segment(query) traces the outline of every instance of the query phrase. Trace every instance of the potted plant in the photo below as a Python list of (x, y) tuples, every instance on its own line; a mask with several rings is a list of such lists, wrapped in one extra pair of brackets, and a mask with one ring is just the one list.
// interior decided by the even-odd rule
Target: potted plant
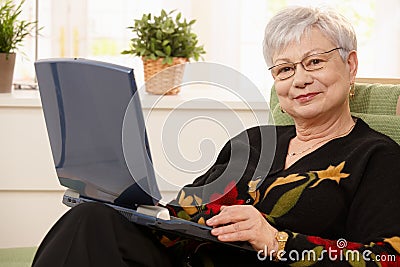
[(181, 12), (174, 16), (175, 9), (168, 13), (162, 9), (160, 16), (153, 16), (150, 14), (144, 14), (141, 19), (135, 19), (134, 26), (128, 27), (137, 36), (131, 39), (130, 49), (122, 52), (122, 54), (131, 54), (142, 57), (144, 68), (144, 72), (147, 92), (155, 94), (174, 94), (178, 93), (180, 89), (179, 85), (183, 75), (184, 65), (178, 65), (188, 62), (190, 58), (198, 61), (201, 55), (205, 53), (203, 46), (198, 45), (197, 35), (193, 33), (191, 27), (197, 20), (188, 21), (182, 18)]
[(23, 40), (30, 34), (31, 30), (35, 28), (37, 22), (32, 22), (18, 19), (22, 10), (22, 6), (25, 0), (22, 0), (18, 5), (14, 4), (12, 0), (0, 0), (0, 93), (9, 93), (11, 92), (15, 61), (16, 56), (15, 52)]

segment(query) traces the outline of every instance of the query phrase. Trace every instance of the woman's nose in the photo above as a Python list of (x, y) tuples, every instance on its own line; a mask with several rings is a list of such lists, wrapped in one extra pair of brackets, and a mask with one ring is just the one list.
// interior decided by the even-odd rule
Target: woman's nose
[(308, 84), (312, 83), (313, 80), (311, 75), (309, 71), (305, 70), (302, 64), (297, 64), (295, 73), (293, 76), (293, 84), (294, 86), (299, 88), (303, 88)]

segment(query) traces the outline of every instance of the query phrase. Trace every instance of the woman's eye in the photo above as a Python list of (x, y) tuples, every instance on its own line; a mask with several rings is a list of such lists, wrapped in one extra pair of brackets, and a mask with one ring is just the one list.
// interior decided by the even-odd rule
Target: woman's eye
[(278, 73), (279, 75), (279, 73), (283, 73), (293, 71), (293, 68), (288, 66), (283, 67), (279, 68)]
[(308, 65), (319, 65), (325, 63), (323, 62), (327, 62), (326, 61), (320, 58), (312, 58), (307, 62), (309, 62)]
[(326, 62), (327, 61), (320, 58), (311, 58), (306, 61), (304, 67), (310, 70), (314, 70), (322, 68)]
[(317, 65), (321, 63), (323, 61), (321, 59), (315, 58), (316, 59), (311, 59), (310, 64), (311, 65)]

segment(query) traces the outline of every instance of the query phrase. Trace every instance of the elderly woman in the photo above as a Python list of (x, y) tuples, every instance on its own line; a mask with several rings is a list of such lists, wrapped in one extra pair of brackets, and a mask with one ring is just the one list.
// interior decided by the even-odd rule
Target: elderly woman
[[(274, 17), (266, 27), (264, 43), (264, 55), (275, 82), (275, 86), (281, 108), (294, 119), (295, 127), (277, 127), (278, 142), (275, 160), (270, 172), (259, 189), (262, 199), (256, 205), (223, 207), (220, 213), (206, 222), (209, 226), (225, 225), (211, 231), (222, 241), (248, 240), (257, 251), (265, 245), (275, 251), (284, 249), (285, 253), (275, 255), (285, 261), (302, 261), (297, 266), (310, 265), (318, 260), (322, 263), (352, 261), (351, 257), (346, 257), (346, 250), (356, 250), (360, 253), (359, 264), (377, 264), (380, 259), (382, 264), (400, 265), (400, 213), (395, 211), (400, 208), (400, 199), (397, 195), (400, 188), (399, 173), (400, 147), (387, 137), (371, 129), (362, 120), (350, 116), (349, 99), (353, 93), (358, 62), (356, 37), (352, 27), (342, 16), (332, 12), (302, 7), (285, 9)], [(316, 253), (316, 257), (308, 261), (288, 252), (312, 251)], [(329, 250), (335, 250), (330, 257)], [(391, 262), (386, 255), (392, 255)]]
[[(283, 10), (270, 21), (265, 30), (264, 55), (275, 82), (276, 90), (282, 110), (294, 118), (295, 126), (262, 126), (249, 129), (229, 141), (222, 150), (215, 164), (192, 184), (182, 189), (176, 200), (169, 205), (172, 214), (214, 227), (211, 233), (223, 242), (246, 241), (254, 248), (254, 253), (215, 243), (204, 243), (170, 236), (161, 238), (149, 231), (130, 223), (113, 210), (102, 205), (84, 204), (74, 208), (61, 219), (44, 240), (36, 255), (34, 266), (203, 266), (259, 266), (279, 264), (292, 264), (296, 266), (324, 265), (363, 266), (400, 266), (400, 238), (400, 146), (386, 136), (373, 130), (360, 119), (350, 116), (349, 101), (358, 67), (356, 37), (352, 27), (343, 17), (333, 12), (310, 8), (297, 7)], [(262, 151), (275, 148), (262, 145), (264, 136), (276, 131), (277, 143), (271, 168), (260, 175), (263, 164), (268, 165)], [(193, 190), (218, 179), (225, 172), (224, 177), (240, 176), (239, 182), (225, 181), (226, 190), (206, 193)], [(239, 174), (227, 169), (229, 162), (239, 163), (247, 160), (245, 172)], [(242, 149), (248, 149), (249, 155), (243, 159)], [(243, 137), (248, 137), (249, 143), (243, 142)], [(234, 145), (240, 148), (233, 152)]]

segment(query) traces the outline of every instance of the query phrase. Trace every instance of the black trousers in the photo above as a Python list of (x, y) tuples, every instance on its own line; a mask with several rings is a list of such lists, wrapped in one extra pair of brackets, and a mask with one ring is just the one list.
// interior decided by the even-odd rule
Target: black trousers
[(34, 259), (32, 267), (65, 267), (94, 266), (98, 267), (141, 266), (163, 266), (167, 267), (172, 266), (169, 256), (164, 247), (159, 243), (148, 229), (131, 223), (115, 210), (105, 205), (97, 203), (86, 203), (77, 206), (68, 211), (53, 227), (49, 232), (39, 247)]
[(166, 248), (161, 244), (152, 231), (145, 227), (133, 224), (115, 210), (103, 204), (95, 203), (85, 203), (77, 206), (68, 211), (52, 228), (46, 236), (39, 247), (33, 262), (33, 267), (117, 267), (146, 266), (150, 267), (189, 266), (195, 267), (202, 266), (272, 266), (271, 262), (258, 261), (256, 252), (243, 251), (224, 245), (214, 244), (203, 244), (196, 246), (190, 245), (189, 252), (182, 253), (182, 249), (172, 248)]

